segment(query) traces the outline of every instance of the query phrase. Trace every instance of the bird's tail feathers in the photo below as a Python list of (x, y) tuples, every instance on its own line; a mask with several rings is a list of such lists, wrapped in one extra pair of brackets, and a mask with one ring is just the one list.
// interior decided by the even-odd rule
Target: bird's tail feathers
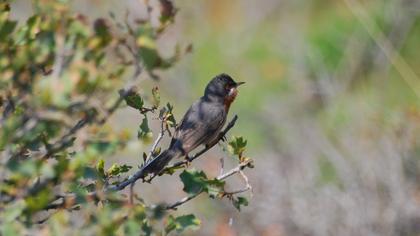
[(182, 155), (182, 152), (176, 149), (168, 149), (163, 152), (153, 159), (143, 167), (144, 172), (147, 173), (152, 173), (157, 174), (162, 171), (165, 167), (173, 158), (178, 157)]

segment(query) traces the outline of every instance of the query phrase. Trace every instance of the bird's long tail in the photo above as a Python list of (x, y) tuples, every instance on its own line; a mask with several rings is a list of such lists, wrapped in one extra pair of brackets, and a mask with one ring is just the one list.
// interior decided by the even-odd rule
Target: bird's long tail
[(169, 162), (174, 158), (176, 158), (182, 156), (182, 152), (176, 149), (171, 149), (171, 148), (166, 150), (153, 159), (143, 167), (145, 173), (152, 173), (157, 174), (162, 171)]

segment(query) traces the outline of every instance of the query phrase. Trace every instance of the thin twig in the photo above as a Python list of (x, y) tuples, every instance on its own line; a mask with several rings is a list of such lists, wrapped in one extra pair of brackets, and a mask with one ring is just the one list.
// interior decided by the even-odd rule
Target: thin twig
[[(148, 174), (145, 170), (147, 166), (147, 164), (146, 164), (130, 177), (126, 180), (122, 182), (115, 186), (109, 187), (108, 190), (111, 191), (118, 191), (122, 190), (129, 185), (134, 182), (135, 182), (140, 179), (146, 177), (147, 173)], [(227, 133), (235, 124), (239, 116), (235, 115), (233, 119), (231, 120), (227, 126), (220, 134), (218, 140), (222, 139)], [(194, 160), (206, 152), (216, 144), (217, 143), (216, 141), (213, 145), (209, 146), (207, 146), (202, 150), (197, 153), (189, 159), (190, 162)], [(171, 168), (181, 166), (187, 164), (188, 160), (183, 160), (185, 161), (180, 161), (176, 163), (165, 168), (162, 172), (163, 173), (167, 170)], [(149, 180), (147, 181), (149, 182), (157, 176), (156, 174), (152, 176), (151, 176)]]
[(226, 192), (223, 194), (228, 195), (232, 195), (242, 193), (250, 190), (251, 192), (251, 197), (253, 192), (252, 186), (249, 183), (248, 178), (241, 169), (241, 171), (240, 171), (239, 172), (239, 173), (243, 179), (246, 185), (243, 189), (241, 189), (234, 191)]
[(157, 147), (157, 146), (160, 142), (164, 136), (165, 132), (165, 126), (164, 124), (165, 122), (162, 118), (161, 121), (161, 130), (153, 145), (152, 146), (146, 159), (145, 162), (146, 163), (151, 159), (153, 154), (155, 151)]
[(219, 175), (222, 175), (224, 172), (224, 156), (222, 155), (220, 159), (221, 168), (220, 169)]
[[(167, 167), (164, 169), (169, 169), (175, 167), (181, 166), (187, 164), (187, 162), (190, 162), (194, 160), (210, 149), (215, 145), (218, 143), (216, 141), (213, 145), (209, 146), (207, 146), (202, 150), (191, 157), (190, 157), (189, 161), (187, 160), (180, 161), (175, 163), (174, 164)], [(234, 117), (229, 123), (226, 127), (219, 135), (218, 140), (219, 140), (223, 139), (229, 130), (234, 127), (235, 124), (238, 118), (238, 117), (236, 114)]]
[[(54, 143), (48, 151), (44, 156), (43, 159), (49, 158), (49, 157), (67, 147), (72, 141), (73, 143), (73, 135), (74, 135), (81, 129), (88, 124), (94, 121), (96, 117), (96, 113), (93, 113), (81, 119), (65, 134), (55, 143)], [(133, 88), (134, 87), (124, 90), (120, 90), (120, 96), (108, 110), (107, 108), (107, 115), (97, 123), (101, 124), (104, 124), (108, 119), (117, 109), (124, 100), (124, 98), (130, 94), (130, 92)]]
[(130, 186), (129, 200), (131, 205), (135, 204), (134, 203), (134, 188), (135, 182), (133, 182)]
[[(165, 132), (165, 130), (164, 126), (165, 120), (164, 119), (160, 119), (161, 121), (161, 130), (159, 134), (151, 148), (147, 157), (146, 158), (145, 163), (148, 163), (151, 159), (154, 152), (155, 152), (158, 145), (164, 136)], [(133, 181), (130, 185), (130, 203), (133, 204), (133, 198), (134, 188), (136, 181)]]
[[(55, 143), (51, 145), (51, 146), (45, 155), (42, 156), (42, 159), (46, 159), (50, 157), (54, 154), (66, 148), (69, 143), (73, 142), (73, 135), (75, 134), (87, 124), (93, 121), (94, 116), (88, 116), (78, 121), (76, 125), (74, 126)], [(100, 121), (102, 125), (109, 117), (119, 106), (124, 99), (129, 93), (132, 88), (120, 92), (120, 96), (108, 110), (108, 115), (104, 119)], [(46, 179), (37, 183), (28, 189), (24, 195), (25, 196), (32, 195), (37, 193), (43, 189), (49, 184), (55, 180), (52, 179)], [(13, 158), (14, 156), (10, 157)]]
[[(243, 169), (248, 166), (252, 163), (252, 160), (248, 160), (246, 161), (239, 164), (239, 165), (225, 173), (216, 177), (216, 180), (223, 180), (237, 173), (243, 172), (242, 171)], [(203, 193), (203, 190), (201, 190), (196, 193), (187, 197), (182, 198), (182, 199), (172, 204), (166, 206), (166, 209), (169, 210), (176, 210), (177, 207), (187, 202), (196, 197), (202, 193)], [(238, 193), (244, 192), (250, 190), (248, 189), (253, 189), (249, 186), (248, 186), (244, 189), (239, 191)]]
[[(135, 183), (139, 179), (144, 177), (146, 173), (144, 173), (145, 168), (144, 166), (140, 169), (133, 175), (126, 180), (117, 185), (113, 186), (106, 187), (105, 190), (106, 192), (123, 190), (126, 187)], [(69, 194), (65, 195), (57, 196), (56, 201), (62, 198), (62, 201), (50, 204), (46, 209), (55, 209), (66, 208), (66, 205), (74, 205), (75, 194)], [(239, 164), (237, 167), (223, 174), (219, 175), (216, 179), (218, 180), (222, 180), (241, 171), (242, 169), (251, 164), (252, 160), (248, 160)], [(238, 118), (236, 114), (234, 117), (220, 134), (219, 136), (219, 140), (224, 138), (227, 133), (235, 124)], [(173, 204), (168, 206), (167, 209), (174, 209), (178, 206), (194, 198), (199, 195), (202, 191), (196, 194), (185, 198)], [(192, 160), (197, 158), (208, 150), (217, 143), (217, 141), (214, 145), (208, 146), (199, 152), (194, 155), (191, 159)], [(95, 191), (88, 194), (87, 197), (89, 199), (98, 200), (100, 193)], [(162, 138), (159, 136), (163, 136), (163, 131), (161, 131), (161, 135), (159, 135), (152, 148), (152, 153), (155, 149)], [(176, 163), (168, 168), (180, 166), (186, 163), (182, 161)], [(37, 188), (32, 190), (35, 191), (43, 188)], [(70, 202), (71, 204), (67, 204)]]
[(242, 170), (239, 172), (241, 176), (244, 180), (246, 184), (246, 186), (250, 191), (251, 189), (251, 197), (253, 193), (253, 189), (249, 182), (248, 178)]

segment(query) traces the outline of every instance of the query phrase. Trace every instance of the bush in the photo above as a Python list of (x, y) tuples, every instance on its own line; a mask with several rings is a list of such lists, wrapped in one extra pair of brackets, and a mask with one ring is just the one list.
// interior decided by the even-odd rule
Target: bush
[[(159, 80), (156, 71), (169, 68), (191, 49), (189, 45), (182, 51), (178, 45), (171, 58), (161, 58), (156, 41), (173, 22), (176, 10), (170, 1), (160, 0), (160, 25), (152, 26), (149, 19), (137, 19), (131, 24), (127, 19), (121, 22), (111, 13), (109, 17), (92, 20), (86, 16), (74, 13), (65, 1), (33, 1), (34, 14), (23, 23), (10, 20), (10, 3), (0, 2), (0, 110), (1, 114), (0, 147), (1, 152), (0, 175), (0, 231), (2, 235), (23, 235), (39, 230), (56, 234), (81, 230), (87, 235), (142, 234), (180, 232), (187, 228), (197, 228), (201, 223), (193, 214), (174, 216), (168, 212), (202, 193), (207, 193), (210, 197), (229, 198), (237, 209), (248, 204), (246, 198), (235, 195), (251, 188), (242, 170), (246, 167), (252, 167), (252, 160), (243, 155), (246, 142), (242, 137), (234, 137), (229, 144), (230, 149), (238, 158), (238, 166), (215, 178), (210, 178), (202, 171), (186, 168), (188, 163), (183, 160), (167, 167), (162, 174), (171, 174), (183, 168), (180, 178), (188, 196), (173, 204), (147, 205), (131, 190), (129, 196), (120, 193), (126, 186), (133, 186), (139, 178), (150, 183), (155, 176), (148, 176), (126, 164), (107, 164), (111, 168), (105, 169), (105, 159), (124, 149), (131, 137), (124, 132), (115, 131), (111, 126), (106, 126), (109, 117), (126, 104), (141, 113), (145, 117), (139, 125), (138, 138), (144, 140), (154, 137), (147, 121), (152, 117), (161, 120), (161, 130), (150, 151), (143, 153), (144, 161), (148, 161), (160, 152), (159, 142), (163, 136), (171, 134), (177, 125), (172, 112), (173, 106), (169, 103), (161, 105), (159, 90), (156, 86), (149, 94), (140, 94), (133, 85), (141, 73), (147, 73), (151, 79)], [(242, 174), (248, 186), (238, 191), (230, 192), (224, 191), (225, 179), (236, 173)], [(71, 214), (81, 215), (80, 222), (72, 222)], [(220, 138), (235, 124), (235, 117)], [(209, 149), (205, 148), (191, 158), (196, 158)]]

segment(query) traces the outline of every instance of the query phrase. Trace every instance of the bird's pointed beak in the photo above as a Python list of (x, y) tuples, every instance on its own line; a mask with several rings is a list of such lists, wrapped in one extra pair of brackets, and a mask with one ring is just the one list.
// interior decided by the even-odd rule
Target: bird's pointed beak
[(245, 84), (245, 82), (237, 82), (236, 85), (237, 88), (239, 86)]

